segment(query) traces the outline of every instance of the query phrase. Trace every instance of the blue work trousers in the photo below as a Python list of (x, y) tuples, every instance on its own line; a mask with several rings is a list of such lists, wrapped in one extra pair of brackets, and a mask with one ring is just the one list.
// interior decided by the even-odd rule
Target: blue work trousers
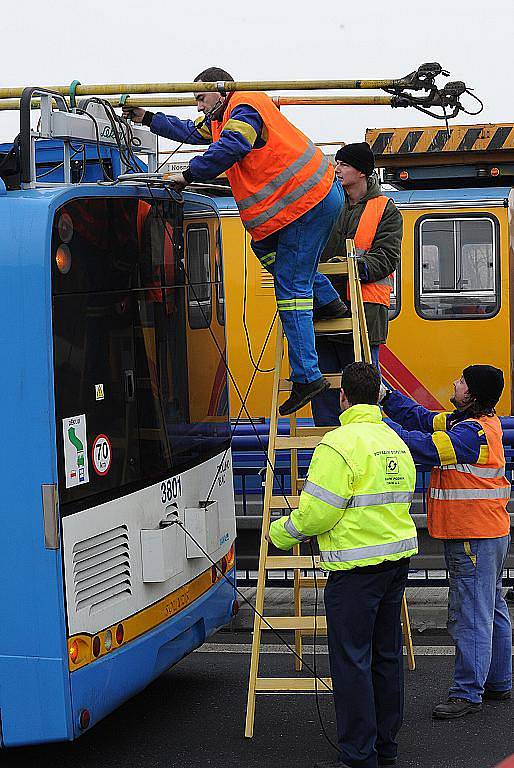
[(463, 698), (475, 703), (481, 702), (484, 688), (499, 691), (510, 690), (512, 686), (512, 628), (507, 605), (502, 593), (502, 573), (510, 542), (510, 535), (497, 538), (444, 541), (445, 558), (449, 576), (448, 630), (455, 643), (456, 649), (454, 680), (448, 696)]
[[(318, 356), (319, 366), (322, 373), (340, 373), (346, 365), (355, 361), (353, 343), (344, 343), (335, 341), (329, 335), (316, 335), (316, 347)], [(314, 398), (311, 402), (311, 407), (315, 426), (340, 426), (339, 417), (341, 412), (339, 394), (339, 389), (329, 389)], [(380, 372), (379, 359), (379, 344), (371, 345), (371, 355), (373, 364)]]
[(316, 351), (312, 314), (313, 308), (323, 306), (340, 297), (326, 276), (317, 272), (318, 262), (343, 205), (344, 195), (338, 181), (334, 183), (324, 199), (300, 218), (266, 238), (251, 242), (251, 247), (265, 269), (273, 275), (278, 309), (288, 343), (288, 351), (292, 380), (301, 383), (312, 382), (321, 377)]
[(402, 723), (404, 700), (401, 612), (401, 604), (408, 576), (409, 558), (404, 558), (387, 570), (376, 571), (373, 567), (330, 572), (324, 594), (327, 622), (330, 670), (332, 678), (340, 759), (351, 768), (377, 768), (377, 756), (391, 758), (397, 757), (396, 737)]

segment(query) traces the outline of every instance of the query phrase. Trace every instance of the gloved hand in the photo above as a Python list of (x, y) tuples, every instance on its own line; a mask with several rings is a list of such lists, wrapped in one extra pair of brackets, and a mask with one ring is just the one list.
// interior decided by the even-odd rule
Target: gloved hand
[(369, 273), (368, 268), (366, 263), (363, 258), (357, 257), (357, 263), (360, 281), (363, 283), (369, 282)]

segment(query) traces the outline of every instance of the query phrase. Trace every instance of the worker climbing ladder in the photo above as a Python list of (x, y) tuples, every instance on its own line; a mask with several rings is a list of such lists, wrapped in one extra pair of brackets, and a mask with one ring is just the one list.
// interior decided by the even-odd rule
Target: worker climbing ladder
[[(289, 417), (290, 427), (288, 436), (278, 435), (278, 412), (280, 395), (291, 391), (291, 381), (280, 377), (284, 352), (284, 334), (280, 320), (277, 331), (267, 462), (257, 588), (256, 592), (254, 624), (245, 731), (245, 737), (253, 737), (256, 696), (262, 693), (331, 691), (331, 678), (298, 677), (259, 677), (259, 664), (262, 632), (272, 629), (279, 631), (294, 630), (295, 668), (299, 672), (302, 667), (302, 640), (304, 635), (326, 634), (326, 616), (302, 614), (302, 592), (303, 588), (322, 587), (326, 580), (325, 576), (313, 574), (313, 578), (305, 576), (304, 572), (313, 569), (312, 555), (301, 555), (299, 544), (293, 548), (293, 554), (275, 556), (267, 554), (269, 545), (266, 536), (269, 530), (272, 510), (291, 510), (298, 507), (300, 494), (304, 481), (298, 474), (298, 450), (313, 450), (332, 427), (298, 427), (295, 413)], [(344, 275), (348, 279), (351, 315), (347, 318), (315, 322), (316, 331), (329, 333), (352, 332), (355, 360), (372, 362), (361, 289), (356, 262), (354, 240), (346, 240), (346, 256), (341, 261), (319, 265), (319, 271), (326, 275)], [(264, 613), (265, 591), (267, 571), (293, 571), (294, 614), (286, 616), (269, 616)], [(277, 493), (274, 487), (276, 451), (290, 450), (291, 486), (289, 495), (282, 487)], [(404, 594), (402, 605), (402, 624), (409, 669), (415, 669), (414, 654), (406, 599)], [(340, 388), (341, 376), (335, 373), (325, 375), (332, 388)], [(315, 568), (319, 567), (319, 556), (314, 559)]]

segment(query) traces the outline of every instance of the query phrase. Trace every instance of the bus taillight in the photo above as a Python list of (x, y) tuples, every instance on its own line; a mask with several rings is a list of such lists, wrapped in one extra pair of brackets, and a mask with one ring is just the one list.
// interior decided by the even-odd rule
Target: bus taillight
[(101, 643), (100, 638), (98, 635), (94, 637), (92, 645), (92, 652), (94, 657), (96, 658), (99, 656), (101, 649)]
[(85, 709), (80, 711), (79, 719), (79, 723), (81, 730), (85, 730), (89, 727), (91, 719), (89, 710)]
[(57, 250), (55, 257), (57, 267), (62, 274), (66, 274), (70, 271), (71, 267), (71, 251), (67, 245), (60, 245)]
[(119, 624), (116, 629), (116, 634), (115, 632), (116, 640), (117, 644), (120, 645), (123, 643), (124, 637), (124, 629), (122, 624)]
[(75, 664), (77, 663), (79, 655), (79, 644), (77, 640), (75, 640), (70, 644), (69, 649), (69, 657), (72, 663)]

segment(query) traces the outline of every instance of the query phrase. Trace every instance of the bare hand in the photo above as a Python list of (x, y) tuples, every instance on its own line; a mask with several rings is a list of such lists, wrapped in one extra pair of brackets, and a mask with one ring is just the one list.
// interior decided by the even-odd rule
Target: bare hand
[(129, 119), (133, 122), (137, 124), (141, 124), (145, 114), (146, 110), (141, 107), (132, 107), (128, 105), (122, 106), (122, 115), (125, 119)]
[(183, 173), (172, 173), (168, 174), (165, 174), (164, 179), (169, 183), (178, 191), (182, 190), (187, 186), (188, 182), (184, 178)]

